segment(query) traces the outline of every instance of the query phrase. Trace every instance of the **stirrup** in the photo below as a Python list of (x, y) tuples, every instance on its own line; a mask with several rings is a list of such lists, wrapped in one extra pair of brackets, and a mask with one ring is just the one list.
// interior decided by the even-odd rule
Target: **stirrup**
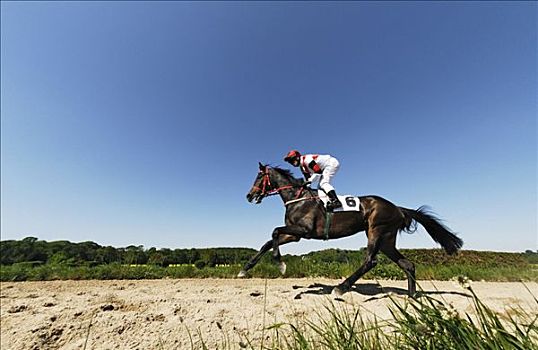
[(335, 200), (333, 204), (332, 202), (333, 207), (336, 208), (342, 208), (343, 205), (342, 204), (339, 200)]
[(337, 204), (339, 202), (328, 201), (326, 205), (326, 210), (330, 212), (331, 212), (335, 209), (341, 207), (341, 203), (339, 207)]

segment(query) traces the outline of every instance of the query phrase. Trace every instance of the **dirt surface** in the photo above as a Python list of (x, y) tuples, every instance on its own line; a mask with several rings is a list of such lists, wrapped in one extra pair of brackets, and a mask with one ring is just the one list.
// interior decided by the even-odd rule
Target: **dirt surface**
[[(391, 317), (387, 306), (391, 301), (389, 295), (404, 302), (407, 285), (406, 281), (359, 281), (352, 291), (335, 300), (330, 294), (332, 287), (341, 281), (317, 278), (312, 279), (184, 279), (102, 281), (61, 281), (1, 283), (0, 290), (1, 349), (127, 349), (201, 349), (200, 334), (208, 348), (241, 348), (249, 341), (260, 342), (262, 334), (261, 328), (278, 322), (288, 322), (304, 317), (314, 319), (323, 307), (332, 303), (345, 307), (360, 307), (362, 315), (384, 319)], [(538, 284), (474, 282), (471, 285), (482, 301), (498, 312), (508, 312), (511, 307), (520, 307), (530, 312), (538, 313), (538, 307), (532, 296), (538, 296)], [(474, 309), (468, 292), (455, 282), (421, 281), (420, 285), (424, 293), (452, 304), (459, 312), (470, 312)]]

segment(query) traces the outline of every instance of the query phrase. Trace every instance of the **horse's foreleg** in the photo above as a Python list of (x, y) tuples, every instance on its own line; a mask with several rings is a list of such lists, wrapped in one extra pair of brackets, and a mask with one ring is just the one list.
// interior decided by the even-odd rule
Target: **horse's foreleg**
[(280, 263), (280, 249), (277, 248), (282, 245), (281, 238), (291, 236), (291, 240), (287, 239), (286, 238), (285, 243), (296, 241), (300, 240), (306, 232), (304, 228), (297, 226), (283, 226), (274, 228), (272, 238), (273, 236), (273, 258), (275, 262)]
[(250, 259), (239, 273), (237, 277), (245, 277), (247, 273), (247, 271), (254, 267), (265, 253), (271, 248), (273, 244), (273, 240), (271, 239), (264, 244), (256, 255)]
[(280, 263), (281, 259), (281, 255), (279, 249), (279, 237), (281, 233), (287, 227), (283, 226), (285, 227), (279, 227), (275, 228), (272, 234), (272, 237), (273, 259), (276, 263)]
[(295, 226), (284, 226), (275, 228), (272, 235), (273, 249), (273, 259), (279, 266), (281, 274), (284, 274), (286, 270), (286, 264), (281, 261), (281, 255), (279, 250), (279, 246), (286, 243), (294, 241), (299, 241), (305, 233), (305, 229), (301, 227)]
[[(265, 253), (271, 249), (273, 245), (273, 238), (264, 244), (261, 248), (259, 252), (247, 262), (243, 268), (239, 273), (237, 277), (246, 277), (248, 270), (252, 269), (259, 261)], [(279, 246), (287, 243), (299, 241), (301, 239), (294, 236), (287, 235), (279, 237)], [(285, 270), (285, 264), (282, 262), (279, 263), (284, 265), (280, 267)]]

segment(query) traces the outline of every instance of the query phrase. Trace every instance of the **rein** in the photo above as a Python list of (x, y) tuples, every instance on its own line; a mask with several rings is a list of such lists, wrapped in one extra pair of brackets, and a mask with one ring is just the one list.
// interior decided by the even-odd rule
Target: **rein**
[(301, 187), (296, 196), (296, 199), (291, 200), (284, 203), (285, 206), (302, 201), (307, 200), (313, 199), (317, 199), (320, 197), (316, 196), (313, 196), (300, 198), (301, 195), (304, 189), (304, 187)]
[(301, 201), (315, 199), (319, 199), (319, 197), (317, 196), (311, 196), (313, 197), (309, 197), (299, 198), (285, 202), (284, 205), (286, 206), (290, 204), (296, 203)]

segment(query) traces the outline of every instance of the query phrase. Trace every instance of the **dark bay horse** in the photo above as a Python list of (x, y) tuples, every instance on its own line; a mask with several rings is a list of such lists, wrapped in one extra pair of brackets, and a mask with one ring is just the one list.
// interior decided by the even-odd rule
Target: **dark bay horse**
[(361, 231), (365, 231), (368, 239), (365, 261), (355, 272), (333, 290), (333, 294), (340, 295), (350, 290), (357, 280), (376, 265), (376, 255), (380, 250), (405, 271), (408, 281), (408, 293), (412, 296), (416, 293), (415, 274), (415, 266), (396, 249), (396, 234), (401, 231), (412, 232), (416, 231), (416, 222), (420, 223), (434, 240), (441, 245), (448, 254), (454, 254), (463, 246), (463, 241), (441, 223), (437, 218), (422, 207), (416, 210), (399, 207), (387, 200), (377, 196), (368, 196), (360, 197), (360, 211), (334, 212), (330, 228), (325, 232), (326, 209), (317, 196), (317, 192), (305, 186), (303, 180), (295, 178), (289, 170), (260, 164), (258, 173), (251, 189), (246, 196), (248, 201), (258, 204), (268, 195), (279, 194), (286, 207), (285, 226), (276, 227), (272, 234), (272, 239), (265, 243), (260, 250), (241, 270), (238, 277), (244, 277), (249, 269), (253, 268), (263, 255), (272, 248), (274, 261), (279, 264), (280, 272), (284, 275), (286, 266), (281, 260), (279, 246), (291, 242), (296, 242), (303, 238), (308, 239), (334, 239), (349, 236)]

